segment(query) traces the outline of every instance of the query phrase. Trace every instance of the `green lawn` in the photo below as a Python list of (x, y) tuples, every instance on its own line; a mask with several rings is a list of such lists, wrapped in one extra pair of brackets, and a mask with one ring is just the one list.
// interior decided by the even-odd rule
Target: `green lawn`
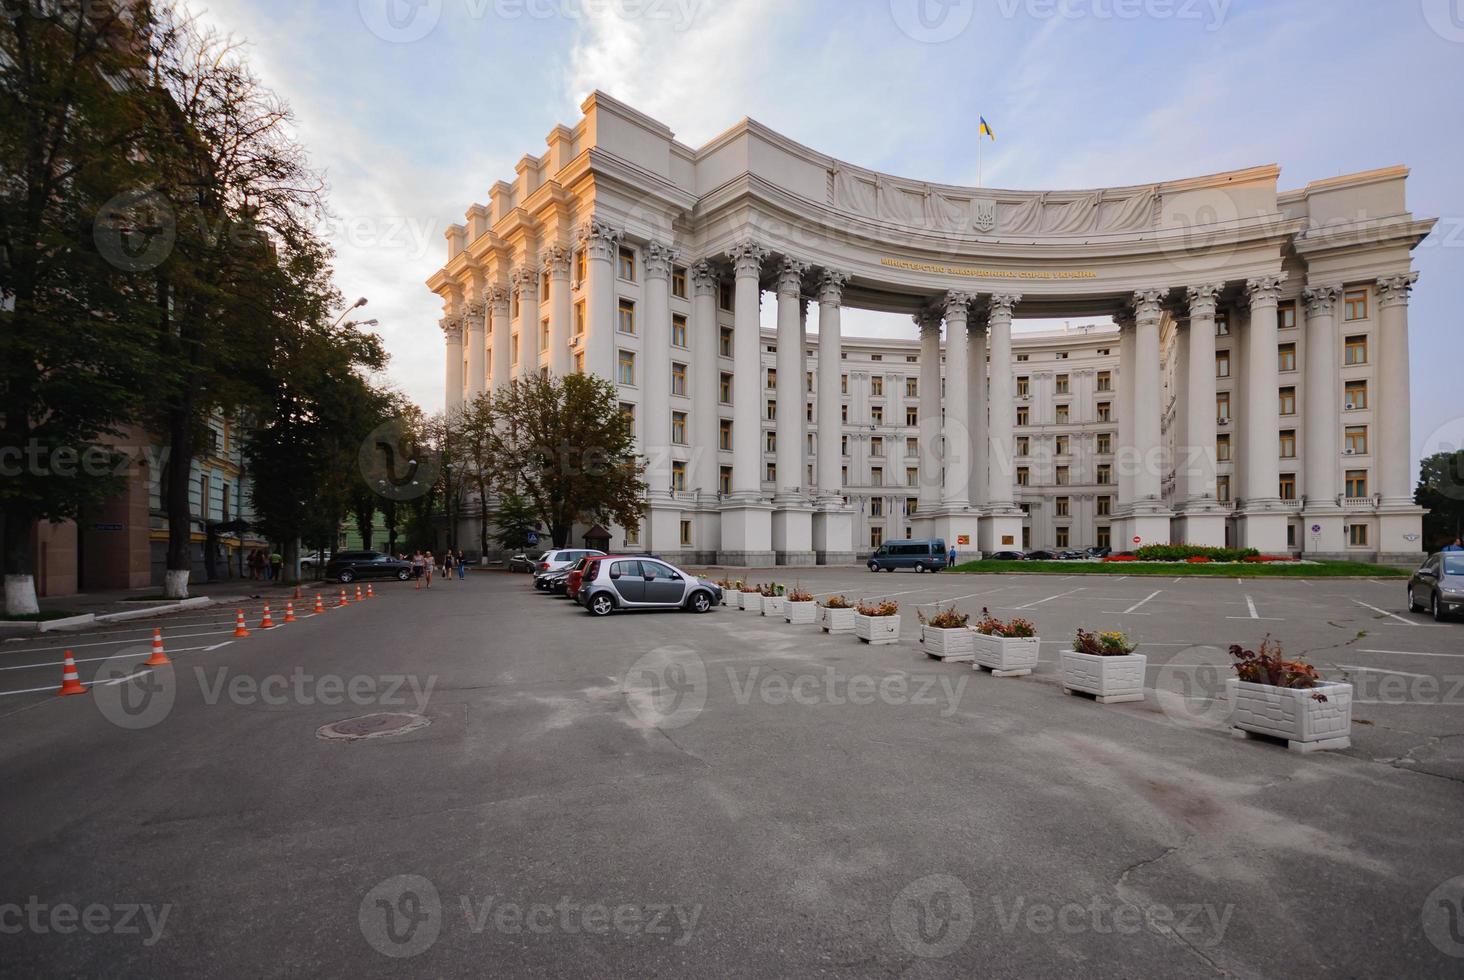
[(1267, 577), (1310, 578), (1331, 577), (1406, 578), (1411, 572), (1394, 567), (1342, 561), (1324, 561), (1313, 564), (1293, 564), (1289, 563), (1191, 564), (1184, 562), (1106, 562), (1058, 561), (976, 561), (959, 564), (952, 571), (974, 573), (1086, 574), (1262, 578)]

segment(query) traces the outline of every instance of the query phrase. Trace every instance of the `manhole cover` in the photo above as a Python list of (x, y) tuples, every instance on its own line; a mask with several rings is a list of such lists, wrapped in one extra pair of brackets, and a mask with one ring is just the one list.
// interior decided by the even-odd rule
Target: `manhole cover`
[(319, 738), (350, 741), (403, 735), (429, 725), (431, 720), (421, 714), (382, 712), (346, 719), (323, 726), (316, 731)]

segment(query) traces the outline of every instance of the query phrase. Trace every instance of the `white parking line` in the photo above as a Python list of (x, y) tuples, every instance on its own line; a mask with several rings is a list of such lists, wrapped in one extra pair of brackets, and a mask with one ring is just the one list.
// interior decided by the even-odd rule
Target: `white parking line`
[[(133, 638), (81, 644), (69, 644), (40, 648), (28, 648), (21, 650), (6, 650), (2, 652), (6, 655), (28, 653), (51, 652), (58, 650), (79, 649), (92, 647), (147, 642), (142, 638)], [(198, 633), (178, 634), (164, 634), (166, 639), (171, 640), (232, 633), (232, 629)], [(284, 624), (275, 624), (277, 628)]]
[(1345, 670), (1354, 670), (1366, 672), (1379, 673), (1423, 679), (1436, 679), (1435, 675), (1420, 674), (1383, 668), (1370, 667), (1357, 665), (1337, 664), (1337, 668)]
[(1227, 619), (1232, 620), (1247, 620), (1286, 621), (1282, 617), (1261, 617), (1258, 613), (1253, 597), (1248, 594), (1244, 596), (1247, 607), (1248, 616), (1228, 616)]
[(1390, 617), (1409, 626), (1417, 626), (1418, 624), (1394, 613), (1388, 611), (1353, 598), (1351, 601), (1382, 615)]
[(1045, 603), (1057, 599), (1073, 595), (1084, 590), (1081, 586), (1080, 588), (1056, 595), (1047, 597), (1024, 605), (1010, 608), (1018, 610), (1025, 610)]
[(1362, 649), (1357, 652), (1388, 655), (1417, 656), (1423, 657), (1446, 658), (1453, 658), (1464, 659), (1464, 654), (1442, 653), (1389, 650), (1373, 649)]
[(1121, 614), (1126, 614), (1148, 615), (1135, 613), (1135, 611), (1147, 603), (1160, 594), (1163, 590), (1156, 590), (1148, 596), (1126, 609)]
[[(150, 649), (133, 653), (121, 653), (103, 657), (73, 658), (73, 662), (78, 664), (102, 661), (125, 657), (146, 657), (151, 655)], [(65, 661), (57, 661), (0, 667), (0, 670), (9, 671), (58, 666), (63, 665)], [(206, 651), (216, 649), (219, 645), (209, 647), (203, 646), (188, 647), (166, 652), (170, 654), (197, 651), (202, 650)]]

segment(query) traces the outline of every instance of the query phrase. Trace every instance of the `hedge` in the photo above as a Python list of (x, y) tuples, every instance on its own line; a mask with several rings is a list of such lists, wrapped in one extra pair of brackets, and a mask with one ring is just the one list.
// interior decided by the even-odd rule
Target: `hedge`
[(1181, 544), (1154, 544), (1141, 547), (1135, 553), (1139, 560), (1150, 561), (1186, 561), (1193, 558), (1207, 558), (1213, 561), (1224, 562), (1235, 562), (1245, 560), (1259, 556), (1259, 551), (1253, 548), (1239, 549)]

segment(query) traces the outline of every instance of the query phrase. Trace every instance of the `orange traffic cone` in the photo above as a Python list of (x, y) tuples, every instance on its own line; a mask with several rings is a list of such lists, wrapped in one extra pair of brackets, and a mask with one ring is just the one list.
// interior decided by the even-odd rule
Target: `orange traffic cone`
[(346, 606), (350, 604), (345, 589), (341, 589), (338, 603), (338, 607)]
[(63, 681), (60, 689), (56, 692), (58, 696), (82, 694), (87, 693), (86, 688), (81, 684), (73, 658), (72, 650), (65, 650), (63, 672)]
[(287, 600), (286, 611), (285, 616), (283, 621), (287, 623), (296, 621), (292, 600)]
[(245, 623), (243, 610), (239, 608), (236, 612), (236, 626), (233, 635), (236, 637), (247, 637), (250, 635)]
[(263, 615), (260, 627), (262, 629), (269, 629), (274, 628), (275, 624), (273, 623), (269, 604), (266, 602), (263, 608)]
[(368, 582), (366, 594), (366, 599), (374, 598), (374, 592), (371, 584)]
[(144, 662), (144, 666), (163, 666), (171, 663), (165, 653), (160, 629), (154, 628), (151, 656)]
[(320, 614), (326, 611), (321, 594), (318, 591), (315, 597), (314, 614)]
[(299, 586), (296, 586), (294, 590), (293, 599), (296, 600), (300, 600), (302, 596), (301, 595), (301, 590)]
[(361, 587), (358, 583), (355, 588), (355, 598), (357, 602), (361, 602), (364, 598), (362, 592)]

